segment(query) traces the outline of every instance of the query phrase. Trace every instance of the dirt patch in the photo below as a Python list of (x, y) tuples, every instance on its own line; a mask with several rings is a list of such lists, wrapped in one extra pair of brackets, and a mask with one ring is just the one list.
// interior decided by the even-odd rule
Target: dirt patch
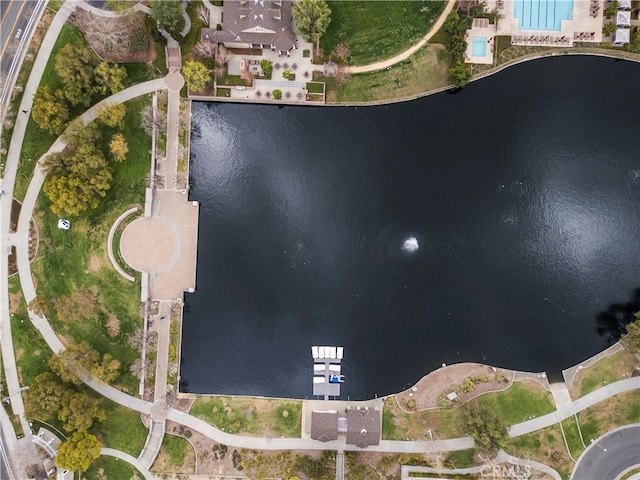
[[(400, 393), (395, 396), (402, 409), (408, 411), (417, 411), (444, 406), (439, 404), (438, 400), (442, 393), (455, 390), (457, 395), (455, 402), (458, 405), (486, 392), (502, 390), (508, 387), (512, 382), (514, 372), (512, 371), (475, 363), (461, 363), (440, 368), (430, 373), (417, 382), (414, 386)], [(468, 377), (478, 379), (482, 377), (482, 381), (475, 382), (475, 387), (467, 393), (461, 388), (455, 388), (463, 385)]]
[(76, 9), (69, 20), (81, 29), (87, 41), (100, 57), (105, 60), (119, 63), (134, 62), (148, 62), (153, 61), (155, 54), (153, 42), (145, 27), (145, 14), (141, 12), (125, 16), (113, 18), (99, 17), (81, 9)]
[(102, 261), (98, 256), (98, 255), (94, 253), (95, 254), (91, 254), (89, 261), (89, 269), (91, 272), (95, 272), (99, 271), (102, 267)]
[(194, 448), (189, 444), (186, 455), (181, 465), (175, 465), (175, 463), (171, 461), (170, 455), (164, 447), (161, 448), (159, 453), (150, 470), (154, 472), (171, 473), (184, 473), (191, 474), (195, 473), (195, 466), (196, 460)]
[(111, 338), (115, 338), (120, 332), (120, 323), (118, 318), (113, 314), (109, 312), (108, 318), (106, 324), (107, 333)]
[(10, 313), (13, 313), (12, 314), (17, 312), (20, 306), (21, 300), (22, 302), (22, 297), (21, 293), (9, 293), (9, 303)]
[(67, 296), (59, 297), (55, 302), (55, 306), (59, 319), (65, 322), (69, 322), (80, 321), (94, 316), (101, 308), (97, 293), (94, 288), (89, 291), (76, 293), (71, 296)]

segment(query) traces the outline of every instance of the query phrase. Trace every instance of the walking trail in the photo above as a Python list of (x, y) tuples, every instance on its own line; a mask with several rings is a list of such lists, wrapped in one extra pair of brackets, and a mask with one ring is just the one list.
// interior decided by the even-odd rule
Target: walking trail
[(449, 14), (453, 9), (456, 2), (455, 0), (449, 0), (443, 12), (427, 34), (417, 43), (403, 52), (383, 61), (376, 62), (368, 65), (356, 66), (348, 67), (347, 71), (352, 74), (372, 72), (373, 71), (381, 70), (394, 65), (407, 59), (426, 44), (439, 30), (446, 20)]

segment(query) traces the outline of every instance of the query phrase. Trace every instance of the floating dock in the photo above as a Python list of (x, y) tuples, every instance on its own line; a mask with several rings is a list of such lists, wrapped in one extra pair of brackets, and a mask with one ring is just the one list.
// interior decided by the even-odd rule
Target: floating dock
[(331, 397), (340, 397), (340, 387), (344, 377), (341, 374), (341, 361), (343, 357), (343, 347), (327, 346), (312, 346), (312, 356), (314, 361), (313, 370), (313, 395), (318, 396), (322, 396), (326, 401)]

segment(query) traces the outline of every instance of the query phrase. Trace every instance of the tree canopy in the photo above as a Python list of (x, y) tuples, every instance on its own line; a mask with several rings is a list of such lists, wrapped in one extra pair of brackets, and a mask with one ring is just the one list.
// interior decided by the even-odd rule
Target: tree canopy
[(60, 407), (58, 414), (58, 419), (64, 423), (63, 427), (67, 431), (86, 431), (93, 425), (94, 421), (103, 421), (107, 418), (105, 412), (101, 407), (102, 399), (90, 395), (84, 392), (78, 392), (70, 389), (65, 391), (61, 398)]
[(38, 375), (30, 386), (25, 395), (25, 399), (24, 403), (25, 409), (25, 416), (29, 419), (45, 419), (49, 418), (60, 409), (62, 397), (67, 388), (58, 376), (50, 372), (46, 372)]
[(631, 349), (636, 350), (640, 350), (640, 312), (634, 313), (635, 320), (626, 325), (626, 335), (622, 339), (624, 344)]
[(56, 54), (54, 62), (54, 68), (57, 74), (64, 86), (64, 94), (68, 101), (74, 106), (81, 105), (87, 108), (91, 103), (92, 97), (94, 93), (94, 71), (99, 62), (94, 53), (87, 47), (81, 47), (68, 43)]
[(185, 25), (183, 16), (184, 10), (183, 4), (181, 0), (151, 0), (150, 4), (151, 14), (154, 19), (158, 22), (160, 28), (169, 33), (172, 37), (176, 38), (180, 33)]
[(31, 114), (34, 121), (40, 128), (52, 134), (59, 135), (64, 129), (69, 119), (69, 112), (65, 98), (65, 93), (61, 90), (57, 90), (52, 93), (51, 89), (47, 86), (42, 86), (38, 88), (34, 97), (32, 110)]
[(206, 85), (211, 79), (209, 71), (205, 65), (197, 61), (187, 60), (182, 69), (182, 73), (189, 88), (195, 91), (203, 91)]
[(59, 447), (55, 462), (58, 467), (77, 472), (85, 472), (89, 467), (100, 455), (101, 445), (96, 437), (86, 432), (77, 432), (73, 434), (64, 442)]
[(315, 41), (319, 46), (319, 38), (327, 29), (331, 21), (331, 11), (326, 1), (322, 0), (299, 0), (293, 4), (292, 11), (292, 16), (295, 22), (297, 29), (307, 42), (311, 42)]
[(113, 158), (115, 162), (120, 162), (124, 161), (129, 150), (126, 140), (122, 134), (118, 133), (112, 137), (109, 145), (110, 151)]
[(86, 341), (70, 345), (67, 349), (58, 354), (51, 357), (49, 364), (53, 372), (59, 376), (63, 381), (80, 385), (84, 376), (88, 374), (107, 382), (116, 379), (119, 373), (120, 362), (107, 353), (101, 359), (99, 353), (89, 345)]
[(465, 404), (460, 409), (462, 426), (468, 434), (474, 438), (480, 448), (488, 450), (493, 450), (504, 447), (508, 439), (508, 431), (506, 425), (497, 416), (490, 407), (485, 404), (476, 403), (472, 404)]
[(102, 95), (114, 94), (124, 89), (124, 82), (127, 77), (126, 69), (121, 65), (114, 63), (103, 61), (97, 65), (94, 71), (94, 77), (96, 92)]
[(124, 121), (126, 114), (127, 110), (125, 104), (118, 104), (114, 105), (108, 105), (104, 107), (99, 111), (97, 120), (101, 123), (108, 127), (112, 128), (121, 129), (124, 127)]
[(449, 69), (449, 80), (451, 84), (458, 88), (461, 88), (468, 84), (472, 77), (472, 73), (470, 67), (466, 64), (462, 62), (458, 62), (453, 66)]

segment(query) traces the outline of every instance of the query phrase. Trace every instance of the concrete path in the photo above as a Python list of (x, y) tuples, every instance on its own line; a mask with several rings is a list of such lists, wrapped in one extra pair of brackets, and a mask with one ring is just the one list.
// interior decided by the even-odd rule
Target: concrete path
[(455, 4), (455, 0), (449, 0), (444, 10), (429, 32), (417, 43), (405, 51), (386, 60), (373, 63), (368, 65), (348, 67), (348, 71), (353, 74), (370, 72), (384, 69), (407, 59), (426, 44), (439, 30), (446, 20), (449, 14), (453, 9)]
[(148, 471), (147, 467), (137, 459), (126, 453), (119, 450), (114, 449), (110, 448), (101, 448), (101, 455), (114, 457), (124, 461), (130, 464), (134, 467), (143, 475), (146, 480), (155, 480), (155, 476)]
[(570, 405), (572, 401), (567, 387), (564, 382), (556, 383), (550, 384), (550, 390), (557, 410)]
[(121, 214), (115, 221), (110, 229), (108, 236), (107, 242), (107, 246), (108, 256), (111, 263), (114, 268), (122, 277), (131, 282), (135, 282), (135, 278), (124, 271), (119, 264), (115, 258), (113, 248), (113, 241), (115, 233), (118, 227), (123, 220), (130, 215), (138, 211), (138, 207), (134, 207)]

